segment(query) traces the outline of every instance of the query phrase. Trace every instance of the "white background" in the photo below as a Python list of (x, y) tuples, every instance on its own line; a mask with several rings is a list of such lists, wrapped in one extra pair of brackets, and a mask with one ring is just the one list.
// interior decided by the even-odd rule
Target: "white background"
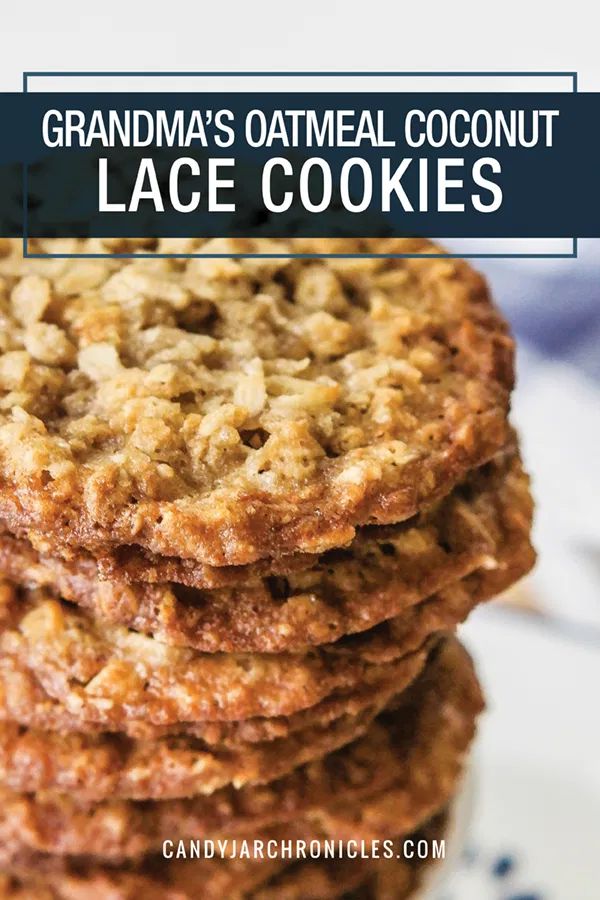
[(105, 0), (100, 4), (84, 0), (36, 0), (26, 3), (3, 3), (1, 18), (0, 90), (21, 90), (21, 70), (100, 69), (121, 68), (130, 70), (269, 69), (435, 70), (564, 69), (580, 71), (580, 90), (594, 90), (600, 87), (600, 64), (598, 60), (598, 12), (593, 0), (556, 3), (507, 0), (493, 4), (482, 2), (434, 2), (307, 0), (291, 3), (284, 0), (215, 0), (208, 2)]

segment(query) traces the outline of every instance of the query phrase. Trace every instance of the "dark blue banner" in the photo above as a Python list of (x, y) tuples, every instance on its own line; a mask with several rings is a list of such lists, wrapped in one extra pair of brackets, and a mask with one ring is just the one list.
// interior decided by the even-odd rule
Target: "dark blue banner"
[(547, 238), (600, 237), (600, 94), (536, 93), (202, 93), (115, 93), (5, 94), (0, 96), (3, 129), (0, 150), (0, 233), (5, 236), (56, 237), (245, 236), (353, 237), (412, 236)]

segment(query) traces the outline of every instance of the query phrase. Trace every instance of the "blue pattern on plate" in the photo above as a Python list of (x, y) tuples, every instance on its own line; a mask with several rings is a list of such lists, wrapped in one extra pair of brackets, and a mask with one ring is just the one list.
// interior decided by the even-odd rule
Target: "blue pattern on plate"
[[(522, 867), (516, 854), (509, 852), (490, 852), (471, 844), (464, 849), (453, 884), (457, 884), (456, 890), (444, 893), (438, 900), (463, 900), (462, 895), (463, 890), (470, 896), (475, 896), (474, 889), (478, 891), (478, 900), (545, 900), (544, 894), (532, 889), (523, 877)], [(485, 895), (479, 895), (484, 887)]]

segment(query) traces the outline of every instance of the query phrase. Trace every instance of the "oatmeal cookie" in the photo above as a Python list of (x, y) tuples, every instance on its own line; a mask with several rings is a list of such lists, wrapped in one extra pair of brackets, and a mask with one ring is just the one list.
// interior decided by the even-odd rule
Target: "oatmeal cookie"
[[(295, 863), (276, 874), (255, 893), (256, 900), (324, 900), (341, 897), (351, 900), (404, 900), (413, 897), (422, 880), (425, 873), (431, 866), (431, 861), (417, 861), (401, 857), (391, 859), (327, 861), (323, 860)], [(392, 835), (399, 840), (411, 839), (414, 846), (424, 840), (430, 848), (433, 842), (442, 840), (446, 832), (447, 815), (441, 813), (417, 831), (399, 838), (396, 830)]]
[[(465, 262), (452, 259), (191, 259), (23, 260), (20, 242), (4, 242), (0, 264), (0, 516), (12, 531), (27, 529), (37, 545), (85, 547), (97, 554), (132, 543), (158, 555), (191, 559), (217, 566), (246, 564), (262, 558), (296, 552), (318, 553), (351, 542), (358, 525), (400, 522), (449, 491), (471, 469), (491, 458), (508, 440), (507, 414), (513, 378), (513, 343), (483, 281)], [(430, 242), (401, 240), (357, 243), (382, 253), (437, 250)], [(236, 253), (261, 248), (254, 241), (219, 239), (205, 243), (206, 252)], [(285, 254), (291, 243), (281, 240), (268, 242)]]
[(344, 748), (297, 769), (269, 785), (222, 789), (206, 797), (143, 803), (113, 800), (97, 804), (51, 792), (18, 794), (2, 789), (0, 812), (0, 868), (9, 865), (24, 851), (77, 856), (92, 852), (100, 860), (134, 858), (159, 850), (163, 841), (240, 834), (290, 822), (305, 822), (327, 836), (336, 837), (336, 815), (344, 821), (343, 810), (395, 790), (398, 798), (394, 815), (399, 834), (411, 831), (447, 803), (455, 788), (475, 727), (475, 719), (482, 706), (481, 693), (468, 655), (454, 639), (442, 644), (419, 679), (401, 695), (396, 709), (382, 714), (363, 737)]
[[(202, 859), (165, 860), (160, 856), (151, 856), (141, 861), (121, 866), (99, 863), (91, 856), (69, 859), (36, 853), (23, 853), (6, 869), (0, 873), (0, 900), (139, 900), (206, 900), (242, 900), (255, 896), (255, 891), (268, 884), (272, 878), (286, 867), (286, 863), (279, 860)], [(283, 840), (283, 833), (274, 829), (256, 836), (262, 840)]]
[(12, 580), (26, 586), (42, 586), (112, 623), (121, 624), (173, 646), (190, 647), (203, 652), (265, 652), (298, 651), (365, 630), (400, 613), (441, 588), (480, 567), (493, 565), (504, 544), (520, 535), (526, 542), (531, 527), (532, 505), (527, 478), (517, 456), (502, 456), (469, 475), (465, 482), (428, 511), (400, 525), (363, 528), (349, 548), (332, 551), (312, 559), (310, 568), (294, 568), (305, 563), (291, 556), (278, 561), (275, 574), (257, 578), (253, 566), (211, 570), (239, 579), (237, 584), (212, 590), (201, 590), (173, 583), (154, 584), (99, 580), (99, 568), (93, 557), (80, 554), (69, 561), (35, 551), (27, 541), (0, 534), (0, 569)]
[(434, 635), (417, 650), (400, 658), (392, 664), (384, 667), (382, 673), (368, 684), (349, 691), (337, 691), (313, 706), (288, 716), (256, 717), (234, 721), (181, 722), (160, 726), (142, 720), (128, 719), (120, 729), (88, 721), (77, 714), (68, 712), (63, 704), (48, 695), (30, 671), (13, 656), (0, 657), (0, 722), (14, 723), (37, 731), (86, 734), (97, 737), (102, 734), (119, 733), (139, 741), (151, 741), (169, 737), (187, 736), (214, 748), (228, 748), (238, 750), (242, 745), (282, 739), (303, 730), (330, 725), (343, 716), (359, 716), (372, 706), (374, 698), (403, 689), (421, 670), (431, 649), (440, 637)]
[[(141, 862), (119, 867), (99, 864), (88, 858), (72, 861), (40, 854), (26, 854), (11, 866), (11, 873), (0, 874), (0, 900), (96, 900), (100, 897), (109, 897), (113, 900), (135, 900), (140, 896), (147, 900), (197, 900), (200, 886), (203, 900), (251, 900), (328, 900), (342, 896), (364, 900), (402, 900), (411, 896), (428, 865), (406, 859), (350, 860), (304, 860), (291, 863), (279, 860), (166, 860), (150, 856)], [(414, 842), (441, 840), (445, 835), (446, 816), (441, 814), (408, 837)], [(284, 829), (273, 829), (255, 836), (266, 846), (268, 841), (306, 840), (300, 828), (288, 826)]]
[(400, 615), (367, 631), (301, 654), (202, 654), (181, 648), (174, 648), (119, 626), (109, 626), (94, 620), (79, 609), (46, 596), (43, 591), (24, 592), (5, 582), (3, 596), (4, 627), (0, 631), (0, 653), (5, 657), (13, 656), (31, 671), (45, 692), (63, 705), (67, 713), (112, 730), (121, 730), (133, 719), (160, 726), (193, 721), (232, 721), (246, 718), (289, 715), (316, 704), (336, 691), (347, 691), (375, 684), (385, 677), (397, 660), (418, 649), (431, 634), (450, 629), (464, 620), (474, 606), (509, 585), (531, 565), (533, 555), (529, 545), (519, 540), (516, 547), (507, 547), (493, 569), (481, 569)]
[[(382, 683), (333, 700), (319, 715), (319, 706), (300, 714), (298, 724), (287, 718), (282, 725), (283, 736), (277, 737), (269, 731), (264, 741), (242, 741), (235, 734), (225, 743), (211, 744), (195, 736), (177, 735), (137, 741), (121, 734), (82, 734), (25, 729), (14, 722), (0, 722), (0, 784), (14, 791), (29, 793), (45, 790), (56, 790), (92, 800), (119, 798), (142, 800), (175, 798), (210, 793), (231, 783), (236, 789), (248, 783), (261, 784), (276, 780), (301, 765), (330, 753), (362, 735), (378, 713), (418, 675), (427, 658), (425, 649), (399, 660)], [(257, 728), (248, 722), (249, 737), (256, 737)]]

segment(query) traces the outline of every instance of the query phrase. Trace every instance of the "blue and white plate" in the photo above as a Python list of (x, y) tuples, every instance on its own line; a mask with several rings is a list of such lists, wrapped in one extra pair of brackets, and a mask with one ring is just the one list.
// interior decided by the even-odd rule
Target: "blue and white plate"
[(489, 706), (482, 720), (474, 765), (475, 807), (467, 844), (461, 859), (442, 889), (434, 892), (433, 900), (600, 900), (600, 647), (588, 633), (565, 633), (543, 619), (495, 607), (479, 610), (464, 628), (461, 636), (475, 657)]

